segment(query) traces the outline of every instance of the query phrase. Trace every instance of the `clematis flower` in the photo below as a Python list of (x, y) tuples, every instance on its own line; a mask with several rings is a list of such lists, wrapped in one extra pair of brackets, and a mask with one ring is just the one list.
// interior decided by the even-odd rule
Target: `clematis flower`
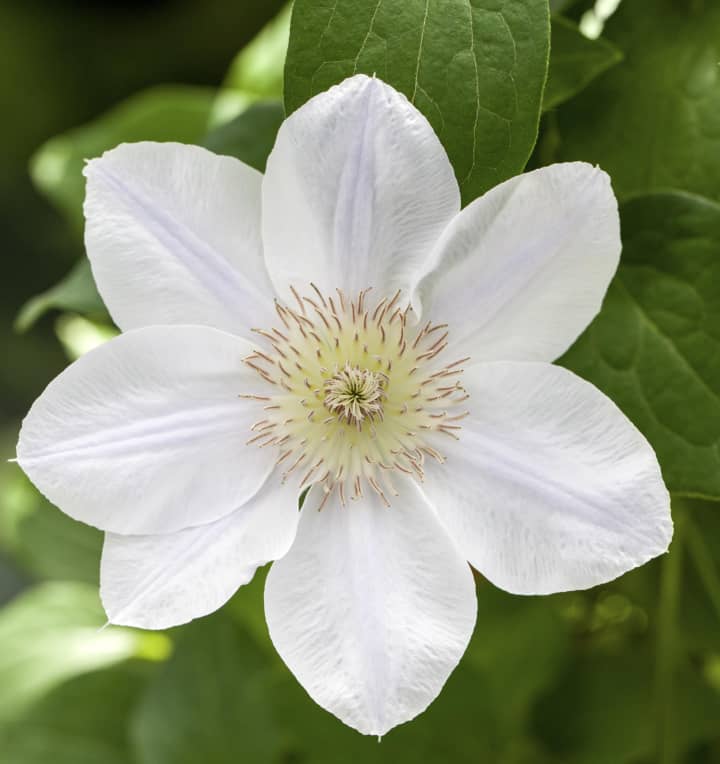
[[(282, 125), (264, 176), (239, 161), (184, 144), (124, 144), (87, 164), (86, 245), (99, 290), (122, 335), (77, 360), (46, 388), (22, 424), (17, 461), (43, 493), (69, 515), (105, 531), (100, 593), (110, 622), (153, 629), (178, 625), (217, 609), (263, 565), (275, 560), (266, 580), (265, 609), (271, 639), (286, 664), (316, 702), (361, 732), (379, 735), (419, 714), (435, 698), (466, 648), (477, 616), (472, 566), (497, 586), (517, 594), (538, 594), (587, 588), (610, 580), (666, 550), (672, 534), (668, 495), (652, 448), (616, 406), (595, 387), (551, 362), (567, 349), (598, 311), (621, 252), (617, 206), (607, 174), (582, 162), (551, 166), (508, 180), (461, 210), (458, 186), (445, 152), (429, 124), (405, 97), (379, 80), (357, 75), (310, 100)], [(297, 497), (309, 485), (301, 511)]]

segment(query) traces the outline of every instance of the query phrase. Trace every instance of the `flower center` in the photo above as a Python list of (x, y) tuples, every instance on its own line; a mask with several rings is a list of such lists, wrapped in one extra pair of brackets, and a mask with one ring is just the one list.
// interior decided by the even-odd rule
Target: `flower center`
[(293, 474), (300, 476), (300, 487), (313, 483), (322, 485), (321, 508), (335, 490), (342, 504), (362, 498), (367, 487), (376, 492), (388, 506), (389, 496), (398, 495), (392, 474), (403, 473), (422, 481), (424, 460), (429, 457), (443, 463), (440, 438), (450, 436), (456, 438), (460, 420), (468, 414), (457, 406), (469, 397), (458, 381), (465, 358), (448, 363), (441, 359), (448, 344), (447, 325), (411, 326), (410, 308), (399, 308), (400, 292), (368, 306), (369, 288), (350, 300), (338, 289), (337, 297), (325, 296), (313, 284), (311, 297), (292, 291), (298, 306), (275, 304), (281, 327), (255, 330), (265, 344), (244, 361), (276, 390), (267, 396), (245, 395), (263, 404), (263, 417), (251, 427), (255, 434), (247, 442), (264, 448), (278, 448), (277, 464), (286, 480)]
[(324, 404), (329, 412), (338, 415), (348, 423), (356, 425), (358, 431), (362, 431), (362, 423), (364, 419), (382, 418), (383, 410), (384, 384), (388, 377), (380, 372), (375, 372), (346, 364), (345, 368), (325, 381), (324, 386), (325, 393)]

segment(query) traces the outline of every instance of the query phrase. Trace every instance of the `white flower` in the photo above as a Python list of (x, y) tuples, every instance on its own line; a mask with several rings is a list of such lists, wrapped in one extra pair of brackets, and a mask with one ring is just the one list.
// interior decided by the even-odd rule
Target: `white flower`
[[(477, 609), (470, 563), (495, 584), (513, 593), (536, 594), (584, 588), (607, 581), (665, 551), (672, 534), (668, 495), (652, 448), (612, 402), (591, 385), (550, 362), (568, 348), (597, 312), (621, 252), (617, 206), (606, 174), (584, 163), (553, 165), (507, 181), (460, 211), (460, 193), (446, 154), (425, 118), (400, 94), (379, 80), (357, 75), (308, 102), (284, 122), (264, 176), (239, 162), (190, 145), (144, 143), (122, 145), (87, 164), (86, 245), (99, 289), (122, 335), (81, 358), (50, 384), (25, 418), (18, 447), (18, 462), (44, 494), (72, 517), (107, 531), (101, 571), (101, 596), (111, 622), (149, 628), (169, 627), (216, 610), (265, 563), (276, 559), (266, 583), (266, 615), (272, 641), (292, 672), (319, 704), (362, 733), (382, 734), (426, 709), (460, 659), (473, 629)], [(296, 505), (302, 486), (313, 484), (301, 513)]]

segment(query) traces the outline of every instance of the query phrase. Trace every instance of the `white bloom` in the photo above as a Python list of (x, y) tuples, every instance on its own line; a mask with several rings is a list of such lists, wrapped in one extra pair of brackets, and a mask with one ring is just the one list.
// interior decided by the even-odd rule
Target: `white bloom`
[[(272, 640), (286, 663), (315, 701), (361, 732), (379, 735), (422, 712), (438, 693), (467, 646), (477, 613), (471, 565), (510, 593), (534, 594), (582, 588), (608, 581), (666, 550), (672, 533), (668, 497), (653, 450), (613, 403), (587, 382), (552, 364), (594, 317), (619, 260), (620, 244), (617, 206), (606, 174), (582, 162), (547, 167), (505, 182), (461, 211), (458, 187), (444, 150), (426, 120), (403, 96), (377, 79), (356, 76), (309, 101), (283, 123), (264, 177), (240, 162), (193, 146), (145, 143), (122, 145), (87, 165), (86, 245), (99, 288), (122, 335), (81, 358), (49, 385), (25, 419), (18, 447), (18, 461), (42, 492), (69, 515), (107, 531), (100, 578), (103, 602), (111, 622), (155, 629), (179, 624), (217, 609), (266, 562), (276, 559), (266, 583), (266, 614)], [(296, 510), (300, 489), (313, 484), (302, 511)]]

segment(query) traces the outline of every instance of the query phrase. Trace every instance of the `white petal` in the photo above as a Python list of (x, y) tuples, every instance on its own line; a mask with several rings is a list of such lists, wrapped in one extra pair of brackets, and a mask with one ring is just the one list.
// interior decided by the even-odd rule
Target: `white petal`
[(289, 284), (304, 287), (311, 280), (327, 294), (339, 287), (353, 295), (369, 286), (387, 296), (399, 288), (409, 291), (443, 229), (460, 209), (459, 189), (447, 156), (427, 120), (402, 95), (378, 79), (357, 75), (311, 99), (285, 120), (268, 161), (263, 187), (263, 239), (269, 273), (277, 290), (287, 297)]
[(265, 269), (260, 236), (260, 204), (261, 174), (232, 157), (218, 156), (200, 147), (180, 144), (147, 142), (121, 145), (87, 164), (84, 173), (87, 179), (85, 210), (86, 222), (85, 241), (97, 286), (116, 324), (123, 330), (158, 324), (196, 324), (214, 326), (246, 337), (251, 326), (265, 325), (272, 312), (272, 289)]
[(538, 594), (587, 588), (608, 581), (666, 551), (672, 535), (669, 497), (652, 447), (612, 401), (593, 386), (563, 368), (541, 363), (501, 362), (474, 365), (466, 370), (462, 382), (469, 394), (470, 416), (464, 421), (459, 441), (441, 444), (448, 461), (442, 465), (428, 465), (423, 490), (470, 563), (500, 588), (518, 594)]
[(51, 382), (24, 419), (17, 450), (19, 464), (45, 496), (73, 518), (109, 531), (129, 534), (166, 533), (216, 520), (239, 507), (259, 489), (272, 468), (273, 455), (247, 442), (252, 424), (258, 417), (261, 404), (238, 397), (265, 391), (260, 379), (241, 360), (251, 352), (247, 341), (207, 327), (148, 327), (123, 334), (83, 356)]
[(161, 629), (181, 624), (215, 611), (225, 603), (238, 588), (251, 580), (257, 568), (284, 555), (294, 540), (299, 516), (297, 485), (283, 484), (271, 477), (258, 493), (237, 510), (215, 522), (167, 535), (140, 536), (106, 535), (101, 568), (101, 599), (111, 623), (149, 629)]
[(302, 511), (297, 539), (287, 556), (272, 566), (266, 583), (265, 604), (271, 639), (283, 660), (313, 699), (347, 724), (366, 734), (382, 735), (395, 726), (416, 716), (436, 697), (465, 650), (475, 623), (476, 602), (473, 578), (469, 568), (413, 485), (406, 481), (400, 497), (387, 509), (373, 494), (344, 508), (331, 500), (320, 513), (310, 502)]
[(617, 204), (607, 174), (587, 164), (578, 162), (550, 166), (514, 178), (493, 189), (464, 209), (446, 230), (434, 254), (437, 269), (424, 279), (419, 292), (435, 320), (449, 324), (454, 347), (463, 355), (469, 355), (475, 360), (554, 360), (568, 348), (597, 313), (618, 263), (621, 247)]

